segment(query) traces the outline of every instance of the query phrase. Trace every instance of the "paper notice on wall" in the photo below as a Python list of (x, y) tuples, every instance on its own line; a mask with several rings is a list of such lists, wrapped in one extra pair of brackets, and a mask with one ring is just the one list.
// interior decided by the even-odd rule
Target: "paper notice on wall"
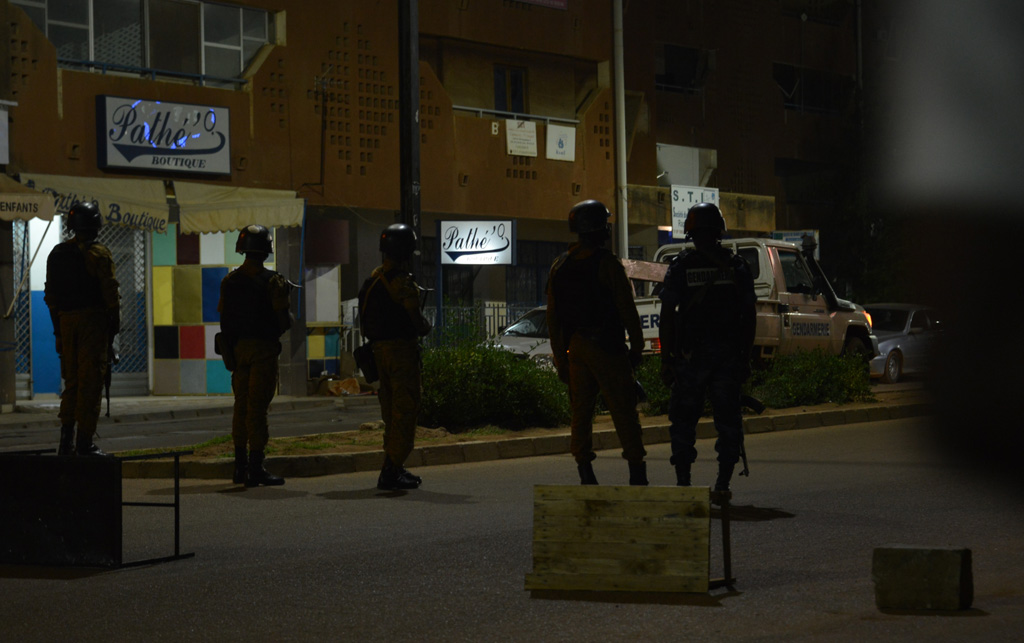
[(546, 154), (548, 159), (566, 161), (571, 162), (575, 160), (575, 151), (576, 131), (576, 127), (571, 127), (549, 124), (547, 128)]
[(536, 123), (532, 121), (505, 120), (506, 133), (507, 155), (538, 157)]

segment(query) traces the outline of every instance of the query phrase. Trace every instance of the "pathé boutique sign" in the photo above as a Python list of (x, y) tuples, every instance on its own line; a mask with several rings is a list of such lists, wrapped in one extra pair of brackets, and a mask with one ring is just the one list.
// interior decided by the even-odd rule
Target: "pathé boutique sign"
[(229, 111), (226, 107), (203, 106), (102, 95), (97, 97), (98, 143), (98, 163), (101, 168), (116, 168), (201, 174), (230, 174), (230, 126)]
[(438, 225), (441, 242), (441, 264), (482, 265), (513, 265), (514, 227), (512, 221), (472, 221), (442, 222), (438, 221)]

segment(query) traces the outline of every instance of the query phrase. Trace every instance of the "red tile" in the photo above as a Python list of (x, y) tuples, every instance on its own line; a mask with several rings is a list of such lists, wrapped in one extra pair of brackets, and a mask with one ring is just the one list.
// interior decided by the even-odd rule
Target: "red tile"
[(205, 346), (205, 331), (203, 326), (180, 326), (180, 346), (179, 350), (181, 359), (203, 359), (206, 357)]

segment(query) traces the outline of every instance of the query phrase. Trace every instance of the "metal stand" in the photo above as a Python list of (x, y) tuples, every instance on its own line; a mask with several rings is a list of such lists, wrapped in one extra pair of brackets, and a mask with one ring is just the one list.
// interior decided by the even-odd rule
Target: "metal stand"
[(144, 502), (122, 502), (122, 506), (149, 507), (174, 507), (174, 552), (172, 556), (159, 557), (123, 563), (119, 567), (128, 567), (167, 562), (194, 557), (194, 552), (180, 554), (180, 456), (193, 454), (193, 451), (176, 451), (155, 454), (119, 457), (121, 461), (165, 458), (172, 455), (174, 459), (174, 501), (170, 503)]
[(725, 587), (731, 591), (735, 591), (734, 587), (736, 580), (732, 575), (731, 561), (730, 510), (731, 491), (711, 491), (711, 497), (712, 503), (719, 506), (721, 522), (724, 577), (709, 580), (709, 589), (714, 589)]

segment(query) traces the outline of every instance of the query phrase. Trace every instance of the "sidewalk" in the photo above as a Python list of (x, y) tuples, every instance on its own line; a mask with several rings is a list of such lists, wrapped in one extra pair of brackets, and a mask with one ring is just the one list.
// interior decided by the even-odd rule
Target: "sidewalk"
[[(879, 401), (841, 405), (832, 404), (776, 410), (770, 409), (760, 416), (748, 415), (744, 417), (745, 432), (749, 434), (879, 421), (928, 415), (932, 410), (923, 390), (904, 390), (885, 395), (875, 394)], [(569, 428), (547, 430), (533, 429), (528, 437), (504, 436), (495, 439), (439, 445), (423, 444), (416, 447), (405, 464), (409, 468), (569, 453)], [(266, 460), (268, 471), (286, 477), (309, 477), (379, 470), (383, 459), (383, 450), (370, 448), (365, 451), (294, 456), (270, 456)], [(231, 479), (234, 464), (230, 458), (181, 458), (180, 473), (182, 478), (205, 479)], [(173, 459), (124, 461), (122, 468), (124, 478), (173, 478)], [(669, 443), (669, 425), (666, 416), (642, 417), (645, 444)], [(594, 450), (618, 449), (619, 443), (609, 418), (599, 415), (594, 424)], [(289, 398), (278, 396), (273, 403), (299, 405), (335, 400), (340, 404), (361, 404), (376, 403), (376, 397), (334, 398)], [(187, 404), (187, 398), (179, 398), (179, 408), (152, 412), (188, 413), (213, 412), (216, 406), (200, 409), (201, 403)], [(715, 434), (712, 418), (703, 418), (697, 427), (698, 439), (713, 438)], [(175, 405), (170, 401), (166, 401), (168, 408)]]
[[(203, 417), (231, 414), (234, 401), (233, 395), (217, 396), (156, 396), (112, 397), (109, 406), (110, 417), (106, 417), (108, 407), (105, 398), (102, 403), (99, 427), (111, 423), (123, 423)], [(54, 396), (35, 400), (19, 400), (11, 410), (0, 413), (0, 430), (15, 427), (59, 427), (58, 413), (60, 400)], [(292, 410), (327, 405), (345, 405), (343, 398), (322, 396), (299, 396), (277, 395), (272, 402), (271, 411)], [(376, 397), (371, 399), (376, 404)]]

